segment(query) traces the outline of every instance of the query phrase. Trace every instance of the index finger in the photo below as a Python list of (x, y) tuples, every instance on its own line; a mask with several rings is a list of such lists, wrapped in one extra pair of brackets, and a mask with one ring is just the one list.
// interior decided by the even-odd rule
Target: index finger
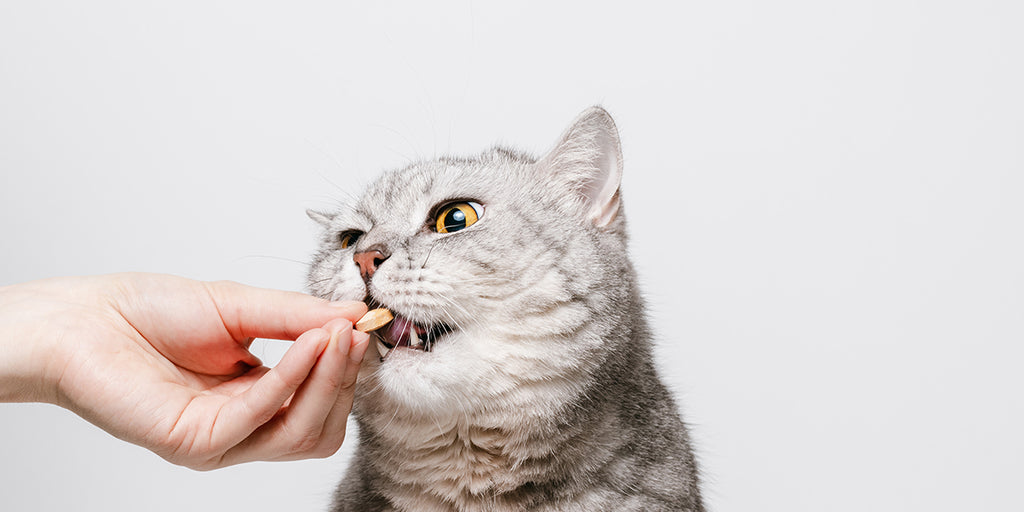
[(323, 326), (332, 319), (345, 318), (354, 324), (368, 309), (363, 302), (332, 302), (302, 293), (253, 287), (229, 281), (204, 283), (217, 308), (224, 326), (232, 337), (237, 340), (253, 337), (288, 340), (296, 339), (305, 332)]

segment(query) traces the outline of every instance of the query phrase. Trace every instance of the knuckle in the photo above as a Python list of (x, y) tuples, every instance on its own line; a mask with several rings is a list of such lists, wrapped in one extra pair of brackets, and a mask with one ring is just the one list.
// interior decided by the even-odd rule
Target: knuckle
[(293, 441), (291, 449), (293, 453), (304, 454), (314, 453), (319, 447), (321, 443), (319, 432), (311, 432), (296, 437)]
[(335, 391), (340, 389), (346, 387), (345, 383), (343, 378), (333, 373), (325, 377), (325, 383), (331, 391)]
[(216, 458), (199, 458), (183, 456), (171, 456), (164, 458), (174, 464), (197, 471), (204, 472), (220, 468), (221, 466)]
[(221, 467), (220, 465), (212, 461), (203, 461), (199, 462), (195, 462), (186, 466), (193, 470), (202, 472), (211, 471), (217, 469)]
[(340, 381), (340, 388), (346, 390), (351, 390), (356, 385), (358, 378), (358, 371), (348, 371)]
[(312, 456), (315, 458), (327, 458), (335, 454), (341, 447), (341, 443), (337, 442), (328, 442), (320, 445), (317, 449), (312, 452)]

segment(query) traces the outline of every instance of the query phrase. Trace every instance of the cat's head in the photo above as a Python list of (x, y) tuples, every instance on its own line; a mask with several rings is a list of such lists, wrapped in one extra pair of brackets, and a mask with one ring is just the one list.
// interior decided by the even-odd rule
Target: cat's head
[(382, 175), (357, 201), (334, 213), (309, 212), (325, 228), (321, 244), (308, 278), (312, 293), (333, 300), (357, 300), (392, 310), (397, 319), (372, 337), (370, 346), (360, 379), (361, 394), (379, 402), (388, 401), (414, 411), (446, 410), (467, 411), (537, 399), (522, 395), (522, 389), (563, 394), (581, 386), (623, 341), (620, 331), (621, 308), (631, 297), (632, 271), (626, 256), (626, 237), (619, 190), (622, 164), (618, 133), (608, 112), (596, 107), (582, 113), (545, 157), (537, 159), (499, 147), (473, 159), (446, 158), (418, 163)]

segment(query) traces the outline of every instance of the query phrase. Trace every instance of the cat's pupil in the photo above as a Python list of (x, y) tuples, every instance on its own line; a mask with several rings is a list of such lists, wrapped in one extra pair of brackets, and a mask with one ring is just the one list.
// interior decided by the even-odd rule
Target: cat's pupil
[(453, 208), (446, 216), (444, 222), (445, 227), (449, 232), (461, 230), (466, 227), (466, 214), (458, 208)]

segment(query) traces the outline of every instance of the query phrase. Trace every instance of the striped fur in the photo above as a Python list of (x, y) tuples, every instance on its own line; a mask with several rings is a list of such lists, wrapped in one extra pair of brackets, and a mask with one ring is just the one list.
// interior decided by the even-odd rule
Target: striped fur
[[(361, 372), (354, 413), (360, 426), (357, 456), (338, 488), (333, 511), (695, 511), (702, 511), (696, 467), (685, 428), (672, 398), (656, 374), (643, 305), (626, 249), (627, 237), (618, 187), (622, 170), (617, 130), (605, 110), (595, 107), (582, 114), (547, 155), (539, 159), (500, 147), (470, 159), (448, 158), (422, 162), (382, 175), (355, 204), (333, 213), (311, 213), (326, 229), (309, 275), (310, 291), (325, 298), (363, 300), (369, 294), (397, 313), (423, 324), (442, 322), (457, 329), (429, 352), (398, 350), (382, 362), (371, 348)], [(456, 233), (438, 234), (428, 228), (437, 205), (469, 198), (485, 206), (479, 222)], [(352, 258), (354, 251), (383, 246), (390, 255), (366, 287)], [(363, 232), (354, 247), (341, 249), (337, 235), (350, 229)]]

